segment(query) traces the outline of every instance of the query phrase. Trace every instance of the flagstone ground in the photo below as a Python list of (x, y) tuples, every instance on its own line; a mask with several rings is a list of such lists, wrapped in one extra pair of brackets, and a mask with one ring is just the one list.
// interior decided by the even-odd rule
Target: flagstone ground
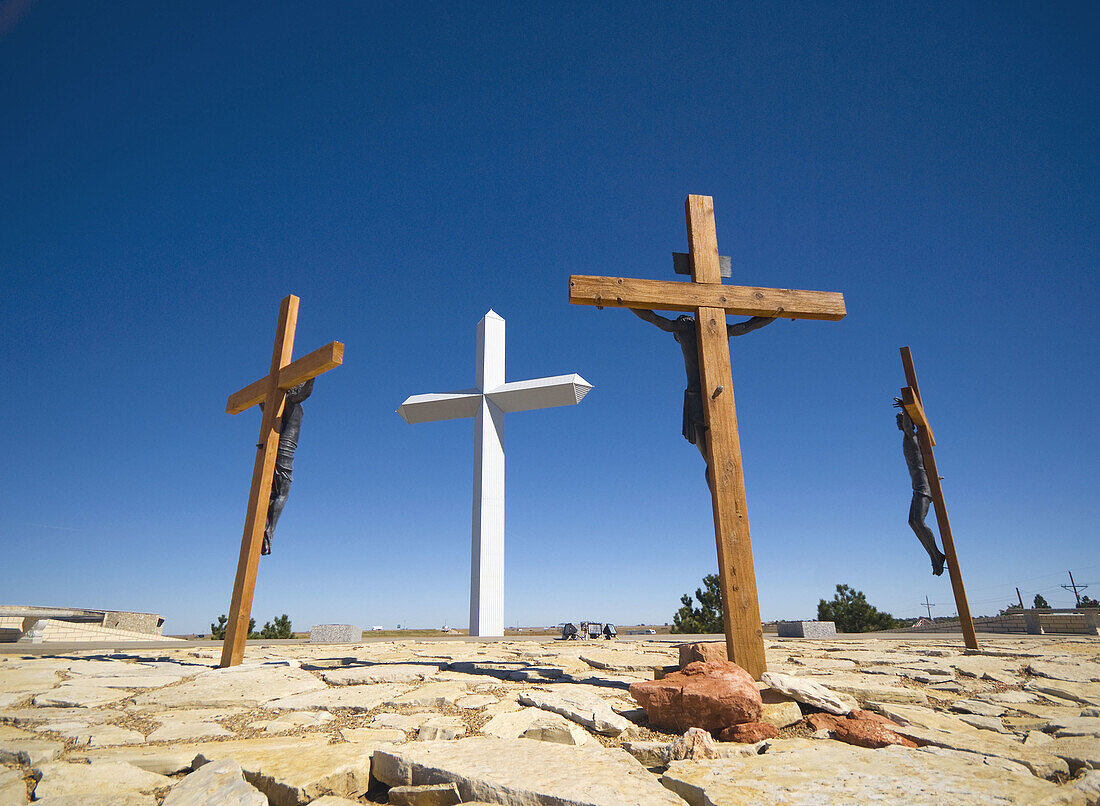
[[(424, 640), (341, 645), (292, 644), (250, 647), (241, 666), (218, 670), (218, 647), (160, 647), (109, 654), (86, 650), (56, 654), (0, 654), (0, 804), (48, 801), (159, 804), (178, 787), (173, 804), (214, 787), (241, 793), (246, 802), (299, 805), (328, 796), (385, 804), (389, 786), (455, 782), (465, 802), (625, 804), (845, 803), (871, 799), (878, 803), (1097, 803), (1100, 788), (1100, 640), (1084, 637), (983, 638), (982, 652), (966, 651), (956, 638), (884, 638), (821, 640), (773, 639), (766, 642), (769, 671), (815, 683), (901, 724), (900, 734), (926, 746), (872, 750), (841, 743), (797, 717), (814, 709), (771, 694), (779, 737), (753, 746), (718, 743), (719, 757), (671, 761), (669, 747), (678, 737), (650, 728), (627, 688), (678, 662), (676, 644), (658, 639), (597, 642)], [(217, 776), (195, 772), (204, 761), (220, 764)]]

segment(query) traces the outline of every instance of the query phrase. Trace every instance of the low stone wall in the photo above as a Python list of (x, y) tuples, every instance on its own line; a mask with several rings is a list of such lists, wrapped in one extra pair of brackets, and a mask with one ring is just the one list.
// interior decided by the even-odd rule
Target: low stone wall
[[(1082, 609), (1078, 611), (1040, 611), (1030, 610), (1025, 612), (985, 617), (973, 618), (975, 631), (985, 633), (1006, 633), (1099, 635), (1100, 617), (1096, 609)], [(901, 631), (924, 633), (957, 633), (961, 630), (959, 620), (934, 622), (922, 622)]]

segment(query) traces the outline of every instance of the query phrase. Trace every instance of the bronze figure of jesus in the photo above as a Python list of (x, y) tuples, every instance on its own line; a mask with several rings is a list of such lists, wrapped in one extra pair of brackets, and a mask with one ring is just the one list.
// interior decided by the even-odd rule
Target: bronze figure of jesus
[(915, 432), (915, 426), (909, 415), (902, 406), (900, 399), (895, 398), (895, 406), (901, 409), (896, 417), (897, 426), (903, 433), (903, 451), (911, 479), (913, 491), (908, 520), (909, 525), (930, 557), (934, 575), (942, 575), (946, 557), (939, 549), (934, 534), (925, 522), (932, 498), (930, 485)]
[[(705, 414), (701, 393), (701, 380), (697, 339), (697, 329), (695, 317), (690, 315), (682, 315), (673, 320), (660, 315), (651, 310), (632, 309), (634, 314), (664, 331), (672, 334), (681, 347), (687, 378), (687, 385), (684, 396), (682, 432), (685, 439), (697, 447), (706, 463), (707, 459)], [(727, 324), (727, 337), (740, 336), (765, 326), (775, 321), (774, 317), (755, 316), (740, 323)]]
[[(313, 388), (314, 378), (290, 388), (286, 392), (282, 416), (276, 420), (274, 427), (279, 434), (279, 441), (275, 464), (271, 494), (261, 550), (262, 555), (270, 554), (276, 525), (285, 506), (293, 479), (293, 461), (300, 433), (303, 411), (301, 404), (309, 397)], [(262, 411), (263, 403), (259, 405)]]

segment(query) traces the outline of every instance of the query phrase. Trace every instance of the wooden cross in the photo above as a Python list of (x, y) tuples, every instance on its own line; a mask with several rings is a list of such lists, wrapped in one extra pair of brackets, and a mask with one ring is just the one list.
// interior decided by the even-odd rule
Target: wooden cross
[(691, 194), (685, 202), (692, 274), (691, 283), (608, 277), (570, 276), (570, 304), (695, 312), (707, 436), (706, 441), (728, 658), (758, 678), (767, 670), (748, 522), (726, 323), (726, 314), (808, 319), (840, 320), (846, 312), (842, 293), (722, 285), (712, 197)]
[(226, 667), (237, 665), (241, 662), (247, 637), (258, 564), (272, 486), (279, 436), (273, 425), (282, 412), (286, 390), (342, 364), (344, 344), (335, 341), (291, 363), (299, 300), (298, 296), (288, 295), (281, 303), (269, 374), (229, 396), (226, 408), (227, 413), (236, 414), (260, 403), (264, 404), (239, 559), (220, 665)]
[(901, 389), (902, 404), (915, 426), (922, 459), (928, 480), (952, 586), (966, 648), (979, 649), (959, 565), (933, 450), (936, 444), (931, 427), (924, 410), (909, 346), (900, 348), (903, 367), (908, 385)]

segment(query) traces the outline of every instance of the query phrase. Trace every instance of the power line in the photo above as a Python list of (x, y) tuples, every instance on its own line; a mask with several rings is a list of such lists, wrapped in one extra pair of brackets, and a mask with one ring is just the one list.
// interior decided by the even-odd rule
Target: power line
[(1079, 587), (1082, 590), (1087, 589), (1088, 585), (1078, 585), (1073, 578), (1072, 571), (1068, 571), (1071, 583), (1069, 586), (1065, 585), (1059, 586), (1068, 590), (1072, 588), (1076, 601), (1076, 607), (1080, 608), (1081, 604), (1080, 594), (1078, 592)]

